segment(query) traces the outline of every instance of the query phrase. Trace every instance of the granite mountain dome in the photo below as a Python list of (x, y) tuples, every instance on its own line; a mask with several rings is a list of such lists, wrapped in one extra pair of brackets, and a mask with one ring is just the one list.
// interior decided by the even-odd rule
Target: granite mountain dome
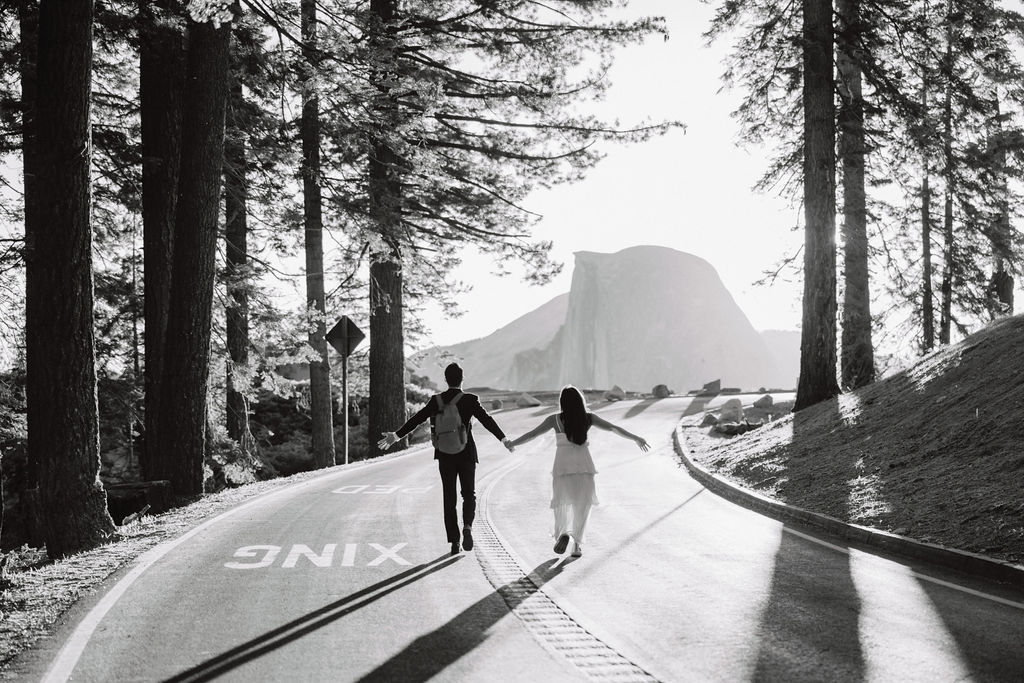
[(417, 356), (416, 372), (443, 384), (443, 367), (454, 358), (465, 365), (468, 385), (517, 390), (555, 389), (569, 382), (582, 388), (608, 388), (616, 384), (630, 390), (649, 391), (655, 384), (664, 383), (680, 393), (720, 377), (724, 386), (792, 388), (797, 383), (792, 361), (778, 358), (741, 311), (711, 265), (699, 257), (665, 247), (637, 246), (614, 253), (576, 252), (571, 290), (487, 336), (448, 347), (434, 348)]

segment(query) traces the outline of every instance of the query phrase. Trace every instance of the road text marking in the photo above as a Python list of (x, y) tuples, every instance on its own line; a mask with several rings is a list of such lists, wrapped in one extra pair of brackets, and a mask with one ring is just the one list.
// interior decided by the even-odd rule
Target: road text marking
[[(280, 564), (281, 568), (290, 569), (311, 564), (316, 567), (325, 568), (333, 565), (337, 543), (329, 543), (324, 545), (322, 550), (318, 551), (305, 544), (293, 544)], [(234, 558), (250, 558), (252, 562), (231, 561), (224, 563), (224, 567), (231, 569), (246, 570), (267, 568), (273, 565), (282, 551), (282, 547), (275, 545), (249, 545), (237, 549), (233, 554)], [(407, 566), (412, 564), (397, 553), (408, 544), (404, 542), (393, 545), (389, 548), (376, 543), (365, 544), (377, 552), (377, 556), (369, 560), (365, 566), (372, 567), (381, 565), (389, 560), (401, 566)], [(358, 543), (345, 543), (339, 566), (346, 567), (355, 567)]]

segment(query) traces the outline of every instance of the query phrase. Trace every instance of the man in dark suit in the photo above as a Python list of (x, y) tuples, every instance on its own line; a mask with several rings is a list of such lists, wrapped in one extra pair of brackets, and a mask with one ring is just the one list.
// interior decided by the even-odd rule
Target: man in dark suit
[[(474, 417), (512, 452), (511, 442), (480, 403), (479, 397), (471, 393), (462, 393), (463, 371), (459, 364), (453, 363), (446, 367), (444, 375), (449, 388), (440, 394), (445, 406), (461, 392), (461, 397), (456, 405), (461, 419), (466, 428), (466, 445), (461, 452), (450, 454), (435, 448), (434, 460), (437, 460), (442, 483), (445, 528), (452, 555), (459, 554), (459, 528), (457, 511), (456, 480), (461, 483), (463, 511), (462, 548), (468, 551), (473, 548), (471, 526), (475, 516), (476, 499), (475, 494), (475, 470), (478, 459), (476, 444), (473, 438), (471, 421)], [(384, 432), (377, 446), (382, 450), (386, 450), (429, 419), (433, 428), (440, 410), (436, 395), (395, 432)]]

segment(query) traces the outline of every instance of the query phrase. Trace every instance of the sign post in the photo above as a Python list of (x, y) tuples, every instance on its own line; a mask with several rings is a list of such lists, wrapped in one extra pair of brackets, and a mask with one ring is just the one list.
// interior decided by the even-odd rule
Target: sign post
[(365, 338), (365, 334), (346, 316), (342, 316), (336, 324), (326, 333), (326, 340), (342, 357), (342, 382), (344, 461), (345, 465), (349, 463), (349, 406), (347, 381), (348, 367), (348, 357), (359, 343)]

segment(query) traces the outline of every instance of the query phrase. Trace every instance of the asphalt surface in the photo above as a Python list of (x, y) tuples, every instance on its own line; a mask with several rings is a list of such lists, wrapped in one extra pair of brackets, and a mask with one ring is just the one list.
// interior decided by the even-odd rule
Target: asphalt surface
[[(701, 487), (675, 462), (670, 435), (691, 399), (673, 398), (598, 406), (601, 416), (647, 438), (654, 450), (646, 454), (610, 432), (591, 433), (600, 504), (591, 515), (581, 559), (557, 558), (551, 549), (550, 472), (555, 442), (550, 432), (510, 454), (481, 428), (476, 433), (481, 453), (477, 476), (479, 504), (475, 550), (450, 558), (442, 524), (440, 480), (430, 450), (358, 467), (334, 469), (324, 476), (250, 501), (155, 550), (77, 607), (66, 627), (36, 650), (40, 679), (88, 681), (577, 681), (589, 680), (648, 681), (1018, 681), (1024, 678), (1024, 589), (980, 581), (819, 538), (731, 504)], [(538, 423), (551, 409), (530, 408), (494, 414), (506, 433), (514, 437)]]

